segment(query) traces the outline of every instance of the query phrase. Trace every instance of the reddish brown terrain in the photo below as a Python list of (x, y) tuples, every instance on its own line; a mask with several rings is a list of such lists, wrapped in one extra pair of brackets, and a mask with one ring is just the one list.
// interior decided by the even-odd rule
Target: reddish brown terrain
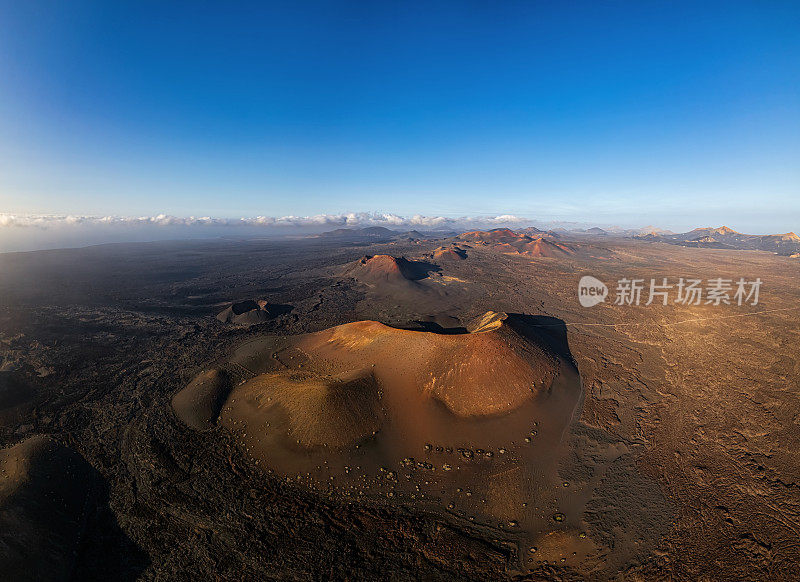
[[(602, 235), (545, 237), (501, 229), (433, 240), (396, 238), (378, 243), (322, 236), (307, 241), (167, 243), (0, 255), (0, 522), (0, 560), (5, 572), (33, 572), (37, 580), (229, 579), (396, 579), (411, 580), (793, 580), (800, 565), (800, 427), (797, 259), (759, 250), (704, 248)], [(614, 304), (613, 295), (619, 279), (760, 278), (763, 283), (758, 305), (666, 303)], [(578, 281), (588, 274), (609, 285), (608, 300), (588, 309), (578, 303)], [(241, 323), (216, 316), (228, 307), (232, 317), (267, 310), (268, 317)], [(525, 254), (539, 240), (555, 244), (562, 254)], [(440, 250), (464, 250), (458, 260)]]
[(434, 250), (432, 257), (435, 260), (464, 260), (468, 256), (466, 248), (453, 244), (454, 245), (438, 247), (438, 248)]
[(425, 276), (424, 266), (408, 260), (402, 257), (396, 257), (386, 254), (381, 254), (372, 256), (365, 256), (344, 271), (363, 282), (371, 284), (396, 283), (403, 281), (414, 281)]
[(524, 233), (518, 233), (506, 228), (487, 231), (476, 231), (464, 233), (458, 237), (459, 240), (492, 246), (501, 252), (508, 254), (517, 254), (532, 257), (550, 257), (555, 258), (569, 256), (575, 252), (570, 246), (556, 242), (543, 235), (537, 235), (531, 236)]

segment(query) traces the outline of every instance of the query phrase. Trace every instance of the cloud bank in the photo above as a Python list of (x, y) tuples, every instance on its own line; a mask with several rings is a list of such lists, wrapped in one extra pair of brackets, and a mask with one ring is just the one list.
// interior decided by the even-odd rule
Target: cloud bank
[(254, 238), (314, 234), (339, 228), (359, 228), (371, 226), (381, 226), (395, 230), (458, 231), (505, 226), (522, 226), (531, 221), (513, 215), (448, 217), (415, 215), (407, 217), (389, 213), (360, 212), (353, 213), (271, 217), (267, 216), (236, 218), (198, 217), (180, 217), (162, 214), (153, 216), (126, 217), (121, 216), (53, 215), (25, 215), (0, 213), (0, 252), (79, 247), (106, 243), (221, 238)]
[(265, 216), (234, 218), (194, 217), (179, 217), (162, 214), (154, 216), (129, 217), (115, 216), (55, 215), (20, 215), (0, 213), (0, 228), (46, 228), (77, 226), (100, 226), (104, 227), (119, 226), (135, 227), (140, 226), (188, 227), (203, 226), (226, 227), (281, 227), (304, 228), (332, 227), (336, 228), (347, 227), (354, 228), (372, 226), (383, 226), (389, 228), (455, 229), (482, 226), (519, 225), (531, 221), (514, 215), (449, 217), (416, 215), (407, 217), (389, 213), (359, 212), (360, 213), (325, 214), (310, 216), (287, 216), (277, 217)]

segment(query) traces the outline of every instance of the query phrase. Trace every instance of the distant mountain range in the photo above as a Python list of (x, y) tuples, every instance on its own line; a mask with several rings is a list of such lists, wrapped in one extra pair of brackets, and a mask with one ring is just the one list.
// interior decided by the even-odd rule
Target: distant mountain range
[(657, 242), (662, 242), (684, 246), (726, 249), (757, 250), (772, 252), (782, 255), (791, 256), (800, 254), (800, 237), (793, 232), (784, 234), (762, 235), (753, 235), (740, 233), (726, 226), (715, 228), (698, 228), (686, 233), (673, 234), (653, 233), (634, 235), (632, 238)]
[(370, 238), (387, 239), (391, 240), (400, 233), (384, 227), (366, 227), (353, 229), (349, 228), (341, 228), (330, 231), (324, 232), (318, 235), (312, 235), (313, 238)]
[(341, 228), (315, 235), (312, 235), (308, 238), (322, 238), (335, 240), (338, 242), (351, 242), (355, 243), (364, 242), (386, 242), (398, 240), (419, 240), (435, 238), (442, 238), (452, 236), (458, 233), (452, 232), (435, 232), (423, 233), (416, 230), (406, 231), (396, 231), (385, 227), (375, 226), (377, 227), (353, 228)]
[[(723, 249), (760, 250), (787, 256), (800, 256), (800, 237), (794, 233), (767, 235), (753, 235), (740, 233), (726, 226), (715, 228), (698, 228), (686, 233), (677, 233), (652, 227), (646, 227), (642, 229), (624, 229), (612, 227), (604, 230), (598, 227), (570, 230), (559, 228), (545, 231), (533, 226), (515, 230), (500, 228), (482, 232), (496, 237), (505, 235), (541, 237), (556, 239), (573, 236), (612, 237), (626, 237), (645, 241), (660, 242), (682, 246)], [(398, 231), (378, 226), (361, 228), (341, 228), (312, 236), (312, 238), (320, 238), (352, 243), (366, 243), (450, 238), (460, 234), (453, 231), (441, 231), (421, 232), (416, 230), (406, 231)]]

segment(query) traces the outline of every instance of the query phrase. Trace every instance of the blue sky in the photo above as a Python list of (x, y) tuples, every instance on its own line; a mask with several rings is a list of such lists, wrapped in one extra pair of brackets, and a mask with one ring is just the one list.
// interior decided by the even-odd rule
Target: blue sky
[(800, 4), (793, 2), (392, 2), (224, 3), (198, 2), (0, 2), (0, 213), (37, 214), (214, 216), (219, 217), (306, 215), (366, 211), (448, 216), (513, 214), (526, 217), (636, 226), (653, 224), (679, 230), (723, 223), (750, 233), (800, 229)]

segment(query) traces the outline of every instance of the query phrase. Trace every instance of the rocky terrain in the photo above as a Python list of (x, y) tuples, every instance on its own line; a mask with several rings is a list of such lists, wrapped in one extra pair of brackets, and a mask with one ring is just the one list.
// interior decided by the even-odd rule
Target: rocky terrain
[[(18, 579), (89, 580), (303, 579), (572, 580), (792, 580), (800, 567), (800, 387), (798, 262), (768, 251), (657, 244), (599, 234), (593, 239), (485, 232), (450, 238), (388, 237), (375, 241), (349, 235), (280, 241), (207, 241), (119, 245), (0, 255), (0, 523), (0, 565)], [(586, 309), (577, 300), (578, 280), (590, 274), (614, 289), (620, 279), (762, 279), (758, 304), (604, 303)], [(527, 252), (536, 240), (558, 244), (563, 253)], [(425, 399), (412, 389), (433, 377)]]
[(654, 233), (647, 233), (633, 236), (638, 239), (690, 246), (712, 248), (768, 251), (787, 256), (800, 254), (800, 236), (792, 232), (782, 234), (760, 235), (750, 235), (737, 232), (725, 226), (717, 228), (698, 228), (686, 233), (676, 234)]

